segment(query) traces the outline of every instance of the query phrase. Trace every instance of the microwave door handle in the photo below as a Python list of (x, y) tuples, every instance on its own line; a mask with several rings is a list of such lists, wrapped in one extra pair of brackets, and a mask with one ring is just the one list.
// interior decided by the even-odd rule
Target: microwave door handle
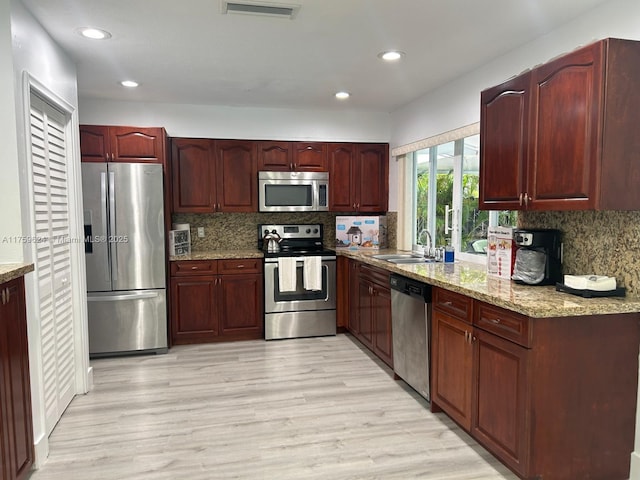
[(311, 182), (312, 190), (312, 206), (313, 210), (317, 210), (319, 206), (319, 183), (315, 180)]

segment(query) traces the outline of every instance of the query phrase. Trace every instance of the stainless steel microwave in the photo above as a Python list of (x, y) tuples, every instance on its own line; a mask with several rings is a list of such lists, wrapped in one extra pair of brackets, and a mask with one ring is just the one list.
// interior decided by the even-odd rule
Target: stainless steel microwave
[(328, 211), (329, 177), (328, 172), (259, 172), (258, 177), (259, 192), (258, 196), (260, 212), (301, 212)]

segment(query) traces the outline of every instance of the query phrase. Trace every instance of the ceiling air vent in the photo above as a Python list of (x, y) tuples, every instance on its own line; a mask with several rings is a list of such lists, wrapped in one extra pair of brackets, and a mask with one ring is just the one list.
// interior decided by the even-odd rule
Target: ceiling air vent
[(221, 0), (221, 10), (222, 14), (233, 13), (254, 15), (269, 16), (293, 19), (299, 10), (300, 5), (295, 5), (256, 1), (245, 0), (237, 1)]

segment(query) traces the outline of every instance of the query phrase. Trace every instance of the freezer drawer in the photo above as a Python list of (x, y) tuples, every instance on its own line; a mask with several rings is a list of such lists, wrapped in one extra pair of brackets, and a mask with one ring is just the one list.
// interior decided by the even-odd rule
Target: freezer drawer
[(163, 288), (157, 290), (150, 290), (88, 293), (88, 312), (89, 352), (91, 357), (126, 353), (147, 352), (165, 353), (168, 347), (167, 338), (166, 293)]

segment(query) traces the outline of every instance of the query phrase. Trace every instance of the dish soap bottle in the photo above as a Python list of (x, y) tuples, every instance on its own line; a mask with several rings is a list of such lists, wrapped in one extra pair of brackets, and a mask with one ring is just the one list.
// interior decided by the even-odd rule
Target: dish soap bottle
[(447, 263), (453, 263), (455, 254), (454, 248), (451, 244), (451, 239), (447, 239), (447, 244), (444, 249), (444, 262)]

